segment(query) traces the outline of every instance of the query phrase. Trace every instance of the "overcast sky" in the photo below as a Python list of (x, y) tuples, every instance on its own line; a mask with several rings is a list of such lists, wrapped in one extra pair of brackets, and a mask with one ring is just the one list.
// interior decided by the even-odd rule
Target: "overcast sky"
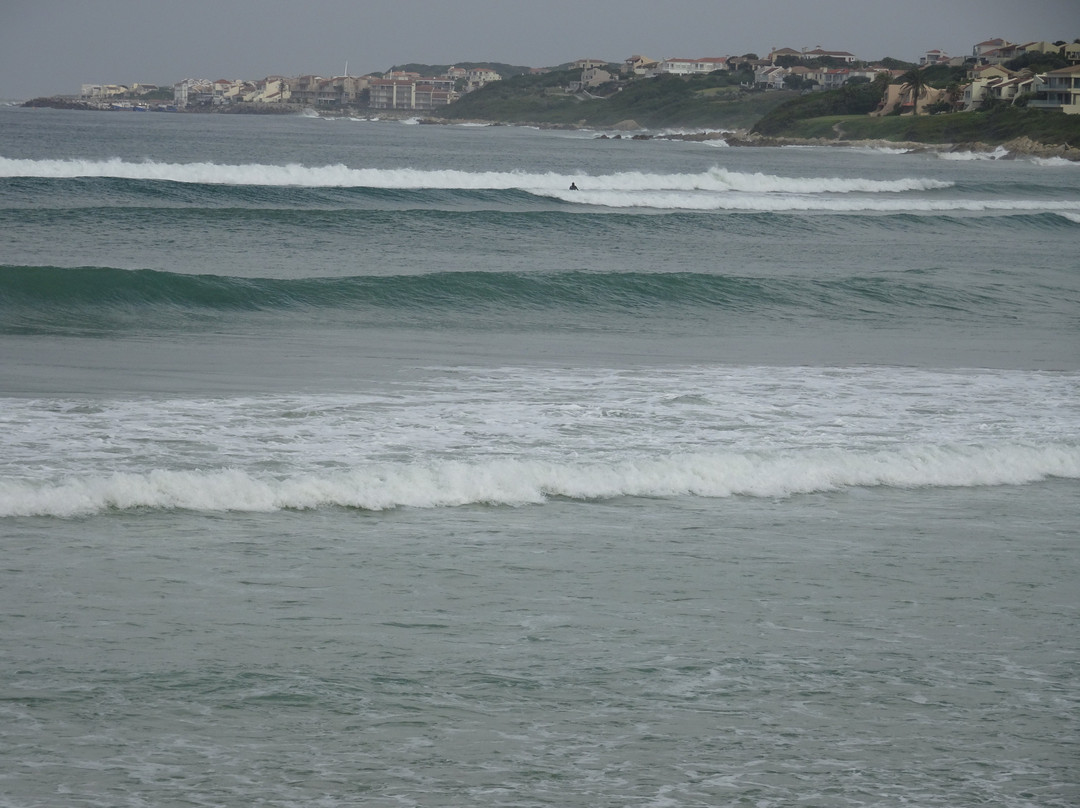
[(618, 61), (637, 53), (653, 58), (765, 54), (774, 47), (845, 49), (868, 61), (887, 56), (913, 61), (933, 47), (954, 55), (969, 55), (973, 44), (996, 36), (1019, 42), (1080, 38), (1080, 0), (652, 0), (379, 0), (0, 0), (0, 98), (19, 99), (43, 95), (78, 93), (82, 83), (152, 83), (169, 85), (184, 78), (261, 78), (274, 73), (336, 75), (346, 69), (354, 76), (409, 62), (447, 64), (462, 61), (491, 61), (542, 67), (586, 57)]

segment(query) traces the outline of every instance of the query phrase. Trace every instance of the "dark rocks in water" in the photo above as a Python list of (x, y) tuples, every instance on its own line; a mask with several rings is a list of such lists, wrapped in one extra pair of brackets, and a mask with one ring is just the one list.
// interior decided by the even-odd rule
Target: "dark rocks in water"
[(25, 102), (20, 106), (34, 108), (73, 109), (91, 110), (105, 108), (103, 105), (74, 98), (62, 97), (38, 97)]

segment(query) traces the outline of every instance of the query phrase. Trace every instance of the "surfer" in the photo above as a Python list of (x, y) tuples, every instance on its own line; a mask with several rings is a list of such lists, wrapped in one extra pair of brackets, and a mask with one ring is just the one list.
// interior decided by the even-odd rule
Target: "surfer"
[(573, 190), (574, 191), (579, 190), (575, 182), (572, 181), (571, 186), (570, 184), (569, 190)]

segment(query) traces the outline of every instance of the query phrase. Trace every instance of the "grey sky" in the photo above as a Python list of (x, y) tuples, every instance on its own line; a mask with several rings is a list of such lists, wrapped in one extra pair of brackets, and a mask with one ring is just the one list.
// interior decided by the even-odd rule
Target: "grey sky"
[(15, 99), (42, 95), (78, 93), (81, 83), (171, 83), (187, 77), (257, 79), (273, 73), (340, 75), (347, 61), (350, 74), (361, 74), (412, 61), (438, 64), (485, 60), (544, 67), (584, 57), (621, 61), (630, 55), (699, 57), (766, 53), (773, 47), (817, 47), (849, 51), (866, 60), (889, 56), (914, 61), (928, 49), (939, 48), (953, 55), (967, 55), (975, 43), (995, 36), (1020, 41), (1080, 38), (1080, 0), (855, 0), (615, 0), (594, 3), (571, 0), (161, 0), (0, 0), (0, 98)]

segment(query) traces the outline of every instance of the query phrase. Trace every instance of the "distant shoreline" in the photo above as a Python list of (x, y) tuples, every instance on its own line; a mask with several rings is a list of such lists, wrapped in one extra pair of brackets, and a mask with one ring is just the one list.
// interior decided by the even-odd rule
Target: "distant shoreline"
[[(418, 123), (431, 125), (480, 124), (488, 126), (525, 126), (543, 129), (593, 131), (602, 133), (599, 138), (648, 140), (659, 139), (693, 141), (722, 140), (732, 147), (757, 147), (810, 146), (895, 149), (916, 152), (995, 154), (1002, 150), (1006, 153), (999, 159), (1014, 159), (1018, 157), (1058, 158), (1080, 163), (1080, 149), (1067, 144), (1042, 143), (1025, 136), (997, 144), (980, 142), (940, 143), (913, 141), (893, 141), (885, 139), (805, 138), (766, 136), (743, 130), (727, 131), (707, 130), (685, 133), (667, 133), (647, 130), (627, 121), (628, 126), (596, 127), (574, 124), (542, 122), (511, 122), (492, 120), (465, 120), (442, 118), (427, 110), (342, 109), (316, 109), (293, 104), (253, 105), (242, 107), (201, 107), (178, 109), (162, 102), (143, 103), (147, 111), (176, 114), (263, 115), (283, 115), (304, 116), (314, 111), (314, 117), (358, 117), (373, 121), (416, 119)], [(85, 101), (81, 99), (60, 97), (41, 97), (17, 104), (21, 107), (111, 112), (135, 112), (134, 107), (117, 108), (111, 103)], [(672, 129), (681, 128), (673, 124)]]

